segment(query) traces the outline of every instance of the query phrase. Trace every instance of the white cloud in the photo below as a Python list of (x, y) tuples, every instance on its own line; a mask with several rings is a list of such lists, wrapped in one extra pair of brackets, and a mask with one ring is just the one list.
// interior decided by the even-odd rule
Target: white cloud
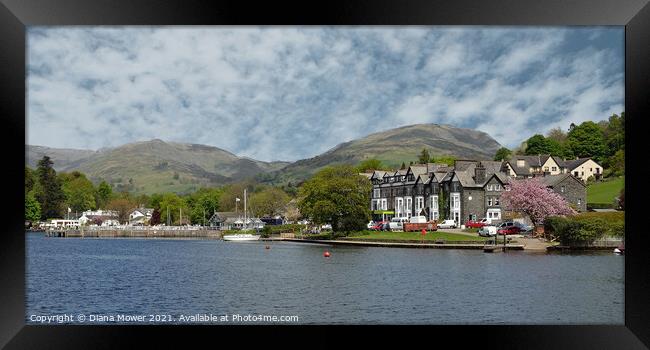
[(532, 134), (558, 126), (565, 128), (572, 122), (603, 119), (623, 109), (623, 44), (608, 40), (607, 29), (579, 30), (584, 40), (567, 40), (573, 29), (544, 28), (438, 27), (159, 27), (45, 28), (31, 27), (28, 33), (28, 143), (48, 146), (94, 149), (154, 138), (213, 145), (243, 155), (264, 160), (293, 160), (312, 156), (345, 141), (406, 124), (434, 122), (475, 128), (488, 132), (504, 145), (514, 146)]

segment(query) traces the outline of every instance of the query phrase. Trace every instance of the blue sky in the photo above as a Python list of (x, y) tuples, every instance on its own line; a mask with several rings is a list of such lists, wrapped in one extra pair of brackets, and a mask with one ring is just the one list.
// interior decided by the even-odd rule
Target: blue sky
[(531, 135), (587, 120), (603, 120), (624, 110), (624, 27), (424, 27), (28, 27), (27, 120), (27, 143), (62, 148), (96, 149), (157, 138), (169, 141), (210, 145), (260, 160), (295, 160), (314, 156), (339, 144), (376, 132), (410, 124), (435, 123), (482, 130), (510, 149)]

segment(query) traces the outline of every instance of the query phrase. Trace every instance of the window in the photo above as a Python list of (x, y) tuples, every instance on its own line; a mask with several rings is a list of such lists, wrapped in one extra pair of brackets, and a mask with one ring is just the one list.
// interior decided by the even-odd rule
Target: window
[(374, 191), (373, 197), (375, 198), (379, 198), (380, 196), (380, 189), (374, 189), (373, 193)]
[(493, 187), (492, 184), (488, 184), (486, 187), (486, 188), (488, 191), (492, 191)]
[(524, 160), (517, 160), (517, 167), (524, 167), (525, 165), (525, 164)]
[(551, 167), (552, 171), (557, 171), (557, 167), (552, 167), (552, 169)]
[(499, 206), (499, 199), (500, 198), (496, 197), (494, 199), (494, 204), (495, 206)]
[(562, 194), (563, 193), (565, 192), (565, 186), (561, 186), (561, 190), (560, 188)]
[(495, 184), (494, 186), (494, 190), (497, 191), (501, 191), (501, 185), (499, 184)]
[(581, 205), (581, 198), (578, 198), (577, 203), (579, 205)]
[(488, 201), (488, 206), (492, 206), (493, 200), (492, 202), (492, 197), (488, 197), (487, 203)]
[(544, 167), (544, 171), (547, 172), (549, 171), (549, 167)]

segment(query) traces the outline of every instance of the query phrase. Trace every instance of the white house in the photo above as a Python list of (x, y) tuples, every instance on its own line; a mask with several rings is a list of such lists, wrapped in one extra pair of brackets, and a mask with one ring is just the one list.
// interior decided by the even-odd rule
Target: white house
[(154, 210), (153, 208), (144, 208), (140, 207), (142, 208), (137, 208), (132, 211), (129, 216), (129, 223), (132, 225), (143, 225), (148, 222), (151, 218)]
[(597, 180), (601, 178), (603, 173), (603, 167), (592, 159), (590, 158), (577, 158), (572, 160), (565, 160), (561, 161), (561, 165), (563, 169), (563, 173), (569, 173), (578, 178), (586, 182), (588, 178), (593, 177)]
[(101, 226), (112, 226), (119, 225), (119, 219), (117, 211), (107, 210), (100, 210), (102, 209), (94, 211), (84, 211), (81, 216), (78, 220), (80, 225), (88, 225), (92, 224), (96, 219), (101, 221)]

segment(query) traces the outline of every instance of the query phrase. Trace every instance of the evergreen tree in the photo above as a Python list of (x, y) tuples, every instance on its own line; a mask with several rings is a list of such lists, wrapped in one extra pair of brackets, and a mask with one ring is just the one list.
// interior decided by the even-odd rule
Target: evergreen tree
[(33, 224), (41, 219), (41, 208), (33, 193), (30, 192), (26, 195), (25, 200), (25, 220)]
[(41, 207), (41, 218), (44, 219), (62, 217), (63, 205), (65, 199), (65, 195), (61, 187), (61, 183), (56, 174), (56, 172), (53, 168), (53, 163), (48, 156), (44, 156), (38, 163), (37, 174), (38, 179), (41, 190), (35, 195)]
[(104, 208), (107, 204), (111, 198), (112, 194), (112, 189), (110, 185), (105, 181), (102, 181), (99, 185), (97, 189), (96, 200), (96, 206), (99, 208)]
[(400, 169), (406, 169), (406, 166), (404, 162), (403, 162)]
[(429, 153), (428, 150), (424, 149), (423, 148), (419, 156), (418, 157), (418, 163), (421, 164), (426, 164), (431, 158)]

